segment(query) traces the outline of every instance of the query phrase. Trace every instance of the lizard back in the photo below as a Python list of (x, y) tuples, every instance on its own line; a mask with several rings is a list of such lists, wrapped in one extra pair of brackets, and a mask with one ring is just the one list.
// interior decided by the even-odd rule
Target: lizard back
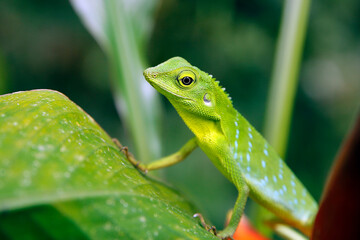
[(287, 221), (294, 223), (298, 222), (302, 225), (307, 225), (311, 224), (317, 211), (317, 204), (310, 194), (282, 159), (278, 155), (276, 152), (258, 132), (248, 122), (243, 116), (236, 111), (234, 119), (229, 120), (228, 126), (234, 127), (226, 130), (232, 156), (234, 160), (233, 168), (238, 168), (250, 189), (250, 196), (256, 201), (265, 206)]

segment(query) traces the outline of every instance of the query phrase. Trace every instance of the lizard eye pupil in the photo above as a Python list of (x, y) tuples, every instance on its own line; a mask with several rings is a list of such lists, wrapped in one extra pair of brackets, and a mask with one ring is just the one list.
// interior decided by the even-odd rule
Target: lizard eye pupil
[(181, 79), (182, 84), (187, 86), (191, 84), (194, 80), (190, 77), (188, 76), (186, 76)]

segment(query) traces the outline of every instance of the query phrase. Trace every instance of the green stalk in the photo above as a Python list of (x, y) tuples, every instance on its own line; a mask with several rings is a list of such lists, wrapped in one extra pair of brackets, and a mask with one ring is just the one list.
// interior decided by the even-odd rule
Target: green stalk
[(106, 31), (108, 37), (110, 50), (108, 53), (112, 69), (113, 91), (117, 107), (125, 121), (125, 125), (130, 128), (138, 159), (144, 162), (148, 162), (159, 156), (160, 150), (160, 146), (158, 132), (156, 128), (159, 108), (159, 102), (158, 98), (152, 90), (148, 88), (145, 92), (144, 84), (147, 84), (142, 75), (143, 67), (138, 47), (136, 44), (135, 37), (130, 20), (128, 18), (121, 1), (105, 1)]
[(271, 83), (265, 120), (264, 136), (275, 149), (281, 157), (285, 157), (290, 127), (291, 117), (293, 110), (295, 95), (298, 84), (298, 76), (303, 48), (307, 24), (310, 0), (286, 0), (284, 9), (279, 38), (277, 44), (277, 48)]
[[(278, 39), (272, 76), (266, 111), (265, 120), (264, 136), (283, 159), (285, 157), (290, 127), (291, 117), (293, 110), (295, 95), (298, 84), (298, 75), (301, 61), (310, 5), (310, 0), (286, 0), (284, 6), (279, 36)], [(272, 218), (272, 214), (264, 208), (257, 206), (254, 212), (255, 225), (265, 235), (270, 236), (271, 232), (263, 224), (266, 219)]]

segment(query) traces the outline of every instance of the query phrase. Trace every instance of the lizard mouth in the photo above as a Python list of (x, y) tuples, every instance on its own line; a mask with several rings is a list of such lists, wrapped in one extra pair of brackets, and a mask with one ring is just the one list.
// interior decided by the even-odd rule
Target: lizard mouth
[(150, 84), (153, 87), (157, 90), (164, 95), (163, 93), (167, 93), (185, 100), (193, 101), (192, 99), (182, 96), (170, 90), (165, 86), (164, 86), (160, 83), (156, 81), (157, 74), (156, 73), (152, 73), (151, 68), (150, 69), (146, 69), (143, 74), (145, 78)]
[(158, 88), (163, 91), (172, 95), (176, 96), (185, 100), (193, 101), (192, 99), (179, 95), (167, 89), (166, 87), (159, 84), (156, 84), (152, 81), (148, 81), (152, 87), (153, 86), (156, 90)]

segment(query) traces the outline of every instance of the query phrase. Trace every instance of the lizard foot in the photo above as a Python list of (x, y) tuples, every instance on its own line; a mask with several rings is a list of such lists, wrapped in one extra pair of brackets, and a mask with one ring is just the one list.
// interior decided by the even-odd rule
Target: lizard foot
[(203, 217), (200, 213), (197, 213), (193, 215), (194, 218), (198, 217), (200, 220), (201, 225), (208, 231), (213, 233), (216, 237), (217, 235), (217, 231), (215, 226), (211, 226), (207, 224), (206, 223)]
[(124, 147), (123, 146), (118, 139), (114, 138), (112, 138), (113, 143), (115, 143), (120, 149)]
[(145, 173), (146, 174), (148, 172), (146, 168), (145, 169), (141, 163), (140, 165), (140, 162), (136, 160), (132, 153), (130, 152), (129, 151), (127, 146), (123, 146), (116, 138), (113, 138), (112, 141), (120, 148), (120, 152), (123, 152), (125, 155), (128, 161), (134, 166), (138, 169)]

